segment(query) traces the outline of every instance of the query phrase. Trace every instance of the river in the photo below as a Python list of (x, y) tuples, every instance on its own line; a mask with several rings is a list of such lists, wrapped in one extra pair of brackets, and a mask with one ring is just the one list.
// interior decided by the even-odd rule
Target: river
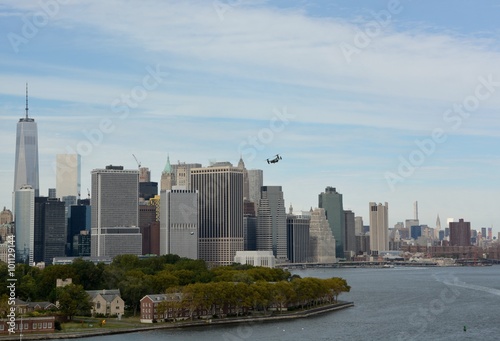
[(340, 299), (354, 302), (354, 307), (314, 317), (280, 322), (269, 322), (249, 325), (211, 326), (173, 330), (161, 330), (79, 339), (87, 341), (125, 341), (130, 340), (153, 341), (231, 341), (256, 340), (260, 341), (331, 340), (395, 340), (399, 341), (434, 340), (500, 340), (500, 266), (487, 266), (485, 267), (433, 267), (357, 268), (341, 269), (343, 268), (305, 269), (292, 271), (303, 277), (341, 277), (346, 279), (351, 288), (351, 293), (341, 294)]

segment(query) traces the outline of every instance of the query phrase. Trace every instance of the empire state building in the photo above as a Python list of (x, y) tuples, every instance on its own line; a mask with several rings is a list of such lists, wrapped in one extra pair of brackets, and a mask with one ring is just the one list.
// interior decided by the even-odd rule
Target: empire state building
[(15, 166), (14, 192), (18, 190), (25, 185), (29, 185), (35, 190), (35, 196), (39, 196), (39, 170), (38, 147), (37, 124), (33, 118), (28, 117), (28, 86), (26, 83), (26, 116), (20, 119), (17, 125), (16, 145)]

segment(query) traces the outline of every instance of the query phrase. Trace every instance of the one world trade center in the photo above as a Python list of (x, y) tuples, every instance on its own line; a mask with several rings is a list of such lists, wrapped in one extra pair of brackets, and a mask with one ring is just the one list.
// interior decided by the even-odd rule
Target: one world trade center
[(39, 196), (39, 170), (38, 147), (37, 124), (33, 118), (28, 117), (28, 88), (26, 84), (26, 113), (25, 117), (19, 119), (17, 125), (16, 146), (15, 165), (14, 192), (18, 190), (25, 185), (29, 185), (35, 190), (35, 196)]

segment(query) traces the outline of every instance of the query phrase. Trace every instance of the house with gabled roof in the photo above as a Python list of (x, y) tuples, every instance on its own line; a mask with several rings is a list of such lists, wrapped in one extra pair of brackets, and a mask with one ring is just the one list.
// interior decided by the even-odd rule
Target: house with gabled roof
[(120, 316), (124, 314), (125, 307), (125, 303), (121, 297), (119, 289), (104, 289), (102, 290), (88, 290), (86, 291), (89, 296), (93, 306), (91, 310), (92, 315), (101, 314), (107, 316), (111, 316), (116, 315)]
[(50, 302), (45, 301), (41, 302), (27, 302), (22, 300), (16, 297), (15, 301), (16, 313), (19, 314), (24, 314), (29, 313), (35, 311), (49, 310), (55, 308), (57, 308), (56, 305)]

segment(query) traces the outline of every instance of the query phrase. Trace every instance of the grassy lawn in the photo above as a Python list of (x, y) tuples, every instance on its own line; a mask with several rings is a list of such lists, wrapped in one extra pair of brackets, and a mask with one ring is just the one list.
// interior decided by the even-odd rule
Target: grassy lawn
[(123, 317), (121, 321), (115, 318), (101, 318), (79, 317), (74, 317), (72, 321), (63, 323), (61, 324), (62, 332), (72, 332), (85, 331), (99, 329), (114, 329), (133, 328), (142, 327), (145, 325), (140, 323), (140, 318), (136, 317), (124, 318)]

